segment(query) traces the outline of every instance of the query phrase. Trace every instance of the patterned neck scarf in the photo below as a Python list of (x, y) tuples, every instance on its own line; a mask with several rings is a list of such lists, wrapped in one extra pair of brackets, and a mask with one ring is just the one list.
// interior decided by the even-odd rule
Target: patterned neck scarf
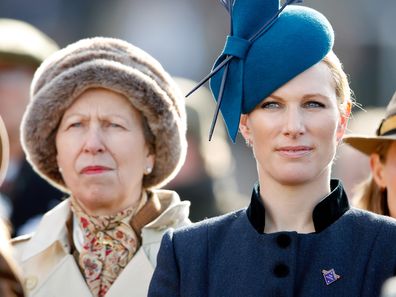
[(114, 215), (108, 216), (92, 216), (85, 213), (74, 198), (71, 196), (71, 209), (77, 218), (84, 235), (84, 242), (83, 247), (79, 255), (78, 263), (89, 287), (94, 296), (103, 297), (107, 292), (117, 277), (127, 265), (140, 246), (139, 236), (135, 232), (130, 224), (131, 219), (136, 212), (143, 206), (147, 198), (145, 194), (137, 206), (130, 207)]

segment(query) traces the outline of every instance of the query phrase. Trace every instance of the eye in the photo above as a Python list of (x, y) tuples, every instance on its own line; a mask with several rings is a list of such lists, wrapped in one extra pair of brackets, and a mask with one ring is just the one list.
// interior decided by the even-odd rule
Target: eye
[(108, 124), (107, 122), (107, 127), (114, 128), (123, 128), (123, 126), (117, 123), (113, 122), (109, 122)]
[(309, 101), (305, 103), (304, 102), (304, 106), (308, 108), (324, 108), (325, 106), (326, 105), (322, 103), (317, 101)]
[(82, 127), (82, 122), (75, 122), (71, 123), (68, 127), (69, 128), (77, 128)]
[(261, 104), (261, 108), (266, 109), (276, 109), (281, 107), (280, 103), (273, 101), (266, 101)]

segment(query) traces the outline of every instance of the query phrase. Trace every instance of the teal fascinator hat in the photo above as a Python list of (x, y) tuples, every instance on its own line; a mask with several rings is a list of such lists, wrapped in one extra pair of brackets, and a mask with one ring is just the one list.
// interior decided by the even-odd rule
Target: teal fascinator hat
[(296, 76), (320, 61), (331, 51), (334, 41), (334, 35), (332, 27), (326, 18), (316, 10), (298, 5), (288, 5), (302, 1), (288, 0), (281, 6), (279, 0), (221, 0), (231, 16), (231, 33), (227, 36), (225, 45), (221, 54), (217, 59), (210, 74), (203, 79), (188, 95), (210, 78), (210, 87), (217, 104), (209, 139), (211, 138), (218, 112), (220, 109), (230, 137), (235, 142), (241, 114), (249, 113), (264, 99), (280, 87)]

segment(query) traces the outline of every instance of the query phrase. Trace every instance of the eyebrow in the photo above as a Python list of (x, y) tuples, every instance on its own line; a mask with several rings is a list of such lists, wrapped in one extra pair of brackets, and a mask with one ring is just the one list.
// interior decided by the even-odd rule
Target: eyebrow
[[(304, 94), (306, 95), (302, 96), (302, 99), (306, 99), (317, 98), (319, 97), (327, 100), (331, 100), (330, 99), (329, 97), (319, 93), (314, 93), (312, 94)], [(283, 100), (285, 99), (281, 97), (273, 94), (272, 94), (266, 98), (272, 98), (278, 100)]]
[[(90, 117), (85, 114), (79, 112), (75, 112), (67, 115), (64, 115), (64, 118), (77, 117), (87, 118)], [(113, 113), (108, 113), (110, 114), (100, 115), (100, 118), (119, 118), (123, 119), (124, 117), (125, 116)]]
[(330, 100), (332, 100), (327, 96), (319, 93), (315, 93), (313, 94), (307, 94), (302, 97), (303, 99), (318, 98), (318, 97), (323, 99)]

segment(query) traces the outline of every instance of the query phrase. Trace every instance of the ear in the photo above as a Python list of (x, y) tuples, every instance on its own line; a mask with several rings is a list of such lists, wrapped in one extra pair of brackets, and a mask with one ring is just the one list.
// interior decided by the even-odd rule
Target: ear
[(341, 140), (345, 133), (350, 116), (352, 104), (350, 101), (346, 103), (346, 105), (345, 110), (340, 112), (340, 119), (338, 125), (336, 135), (338, 143)]
[(145, 166), (147, 167), (154, 168), (155, 160), (155, 155), (153, 154), (149, 154), (149, 156), (148, 154), (146, 158), (146, 162)]
[(239, 129), (243, 137), (247, 143), (250, 143), (251, 141), (251, 132), (249, 126), (248, 119), (248, 115), (246, 114), (242, 114), (240, 118), (240, 120)]
[(379, 155), (375, 153), (372, 153), (370, 157), (370, 166), (373, 178), (377, 185), (381, 188), (386, 188), (386, 179), (385, 181), (383, 170), (384, 172), (384, 165), (381, 161)]

